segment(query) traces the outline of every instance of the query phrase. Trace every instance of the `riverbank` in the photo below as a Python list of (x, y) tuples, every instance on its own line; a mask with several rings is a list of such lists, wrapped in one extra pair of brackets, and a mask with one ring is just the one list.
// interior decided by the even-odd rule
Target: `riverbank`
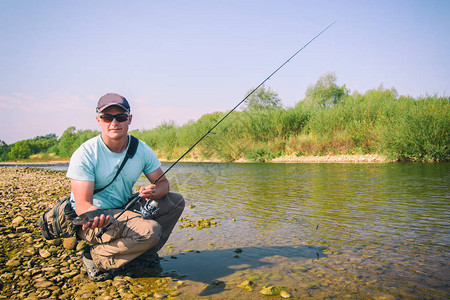
[[(395, 162), (394, 160), (390, 160), (386, 156), (375, 154), (369, 154), (365, 155), (336, 155), (314, 156), (305, 156), (287, 155), (280, 157), (275, 158), (269, 161), (264, 162), (267, 163), (382, 163)], [(242, 158), (234, 161), (230, 161), (217, 159), (204, 159), (189, 157), (184, 159), (180, 162), (193, 162), (200, 163), (204, 162), (213, 163), (223, 163), (227, 162), (240, 163), (249, 163), (253, 161)], [(172, 160), (160, 159), (161, 162), (165, 162), (169, 163), (174, 161)]]
[(8, 166), (8, 167), (12, 166), (23, 167), (37, 165), (37, 166), (50, 165), (68, 164), (70, 161), (70, 159), (58, 158), (59, 159), (52, 160), (46, 159), (42, 160), (38, 159), (32, 160), (22, 160), (8, 161), (0, 162), (0, 167)]
[[(266, 163), (381, 163), (396, 162), (393, 160), (389, 160), (386, 156), (375, 154), (369, 154), (365, 155), (337, 155), (315, 156), (303, 156), (289, 155), (275, 158)], [(58, 159), (54, 161), (21, 161), (1, 162), (0, 167), (9, 166), (7, 167), (16, 166), (14, 167), (38, 166), (68, 164), (69, 160)], [(229, 163), (230, 161), (215, 159), (202, 159), (189, 157), (181, 160), (181, 162), (210, 163)], [(251, 161), (242, 158), (231, 162), (236, 163), (250, 163)], [(170, 163), (175, 161), (173, 160), (168, 160), (160, 157), (160, 162)]]
[(178, 295), (184, 283), (178, 280), (176, 272), (170, 275), (166, 273), (160, 274), (151, 269), (139, 268), (139, 277), (131, 278), (136, 270), (131, 269), (125, 274), (108, 281), (95, 283), (90, 281), (86, 275), (80, 256), (86, 244), (78, 241), (74, 238), (60, 239), (49, 241), (44, 240), (37, 225), (38, 217), (53, 205), (55, 201), (62, 198), (70, 193), (70, 183), (63, 172), (57, 172), (40, 169), (7, 167), (0, 170), (0, 299), (46, 299), (50, 298), (61, 299), (126, 299), (145, 298), (156, 296)]

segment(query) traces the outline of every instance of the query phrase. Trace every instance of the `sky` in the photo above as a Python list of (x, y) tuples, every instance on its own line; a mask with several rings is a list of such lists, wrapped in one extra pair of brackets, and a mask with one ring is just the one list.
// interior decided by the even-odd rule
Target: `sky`
[(112, 92), (119, 93), (129, 100), (133, 117), (130, 129), (146, 130), (173, 120), (178, 126), (214, 111), (228, 111), (243, 99), (247, 92), (258, 85), (287, 59), (332, 22), (337, 22), (303, 50), (265, 84), (278, 94), (284, 107), (291, 107), (304, 98), (306, 89), (326, 73), (335, 72), (338, 86), (345, 84), (350, 91), (363, 93), (382, 85), (386, 88), (396, 88), (400, 95), (416, 97), (429, 95), (450, 96), (450, 0), (413, 0), (341, 1), (337, 0), (291, 1), (244, 1), (187, 0), (183, 1), (120, 1), (112, 0), (82, 1), (30, 1), (0, 0), (0, 140), (8, 144), (52, 133), (59, 136), (71, 125), (78, 130), (99, 129), (95, 116), (96, 103), (102, 95)]

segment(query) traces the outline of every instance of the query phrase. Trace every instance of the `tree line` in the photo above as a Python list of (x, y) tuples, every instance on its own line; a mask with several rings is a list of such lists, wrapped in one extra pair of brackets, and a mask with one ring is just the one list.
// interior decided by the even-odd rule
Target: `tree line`
[(61, 137), (59, 138), (54, 134), (48, 134), (44, 136), (39, 136), (34, 138), (21, 141), (8, 145), (4, 141), (0, 141), (0, 161), (21, 160), (25, 160), (37, 155), (37, 159), (51, 158), (69, 158), (78, 147), (85, 141), (99, 134), (99, 131), (87, 130), (77, 130), (72, 126), (65, 130)]
[[(188, 155), (192, 159), (219, 159), (225, 161), (233, 161), (243, 158), (251, 161), (264, 162), (280, 156), (293, 155), (383, 154), (393, 159), (409, 161), (448, 161), (450, 157), (450, 97), (428, 96), (416, 98), (405, 96), (399, 96), (395, 88), (387, 89), (381, 85), (362, 94), (357, 92), (351, 93), (345, 85), (338, 86), (335, 73), (329, 73), (320, 77), (316, 83), (309, 86), (303, 99), (293, 107), (283, 108), (278, 94), (268, 87), (262, 86), (247, 99), (240, 111), (235, 111), (217, 127)], [(178, 126), (173, 122), (166, 122), (155, 128), (141, 131), (135, 130), (130, 133), (146, 142), (161, 158), (171, 160), (176, 159), (190, 147), (218, 121), (224, 116), (226, 112), (214, 112), (203, 116), (197, 120)], [(52, 134), (8, 145), (0, 141), (0, 156), (2, 161), (29, 158), (34, 155), (60, 157), (68, 158), (84, 141), (100, 133), (96, 130), (78, 130), (70, 126), (59, 138)]]

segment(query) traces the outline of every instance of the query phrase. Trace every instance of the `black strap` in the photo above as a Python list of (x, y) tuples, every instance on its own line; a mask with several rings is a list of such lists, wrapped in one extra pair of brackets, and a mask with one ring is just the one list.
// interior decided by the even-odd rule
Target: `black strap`
[(124, 159), (117, 172), (115, 176), (111, 182), (107, 185), (101, 188), (97, 189), (94, 190), (94, 194), (99, 192), (105, 189), (114, 182), (114, 181), (118, 176), (128, 159), (130, 159), (135, 155), (138, 145), (138, 139), (131, 135), (128, 136), (131, 138), (130, 144), (128, 148), (127, 152)]

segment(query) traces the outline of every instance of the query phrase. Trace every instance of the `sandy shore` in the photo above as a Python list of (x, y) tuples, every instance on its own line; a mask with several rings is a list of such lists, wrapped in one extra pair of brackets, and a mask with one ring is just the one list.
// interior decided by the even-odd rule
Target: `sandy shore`
[[(385, 156), (374, 154), (368, 154), (366, 155), (337, 155), (315, 156), (304, 156), (288, 155), (273, 159), (268, 163), (381, 163), (394, 162)], [(224, 160), (214, 159), (207, 160), (203, 159), (186, 158), (180, 161), (183, 162), (214, 162), (218, 163), (229, 162)], [(231, 162), (236, 163), (247, 163), (252, 162), (242, 158)], [(161, 162), (173, 162), (164, 159), (160, 159)]]
[[(270, 163), (382, 163), (393, 162), (393, 160), (389, 160), (386, 156), (375, 154), (368, 154), (366, 155), (336, 155), (314, 156), (305, 156), (287, 155), (282, 157), (278, 157), (270, 161)], [(20, 167), (38, 165), (36, 166), (49, 165), (68, 164), (70, 159), (59, 159), (54, 161), (31, 162), (27, 161), (20, 161), (0, 162), (0, 167), (5, 166), (15, 166)], [(191, 157), (188, 157), (181, 160), (181, 162), (195, 162), (199, 163), (203, 162), (212, 163), (228, 163), (228, 161), (217, 159), (195, 159)], [(248, 163), (252, 161), (242, 158), (230, 162), (239, 163)], [(160, 161), (170, 163), (175, 161), (173, 160), (167, 160), (160, 157)]]
[(271, 162), (281, 162), (304, 163), (381, 163), (392, 162), (392, 160), (388, 160), (387, 157), (381, 155), (375, 154), (369, 154), (365, 155), (337, 155), (315, 156), (301, 156), (291, 155), (273, 159)]

